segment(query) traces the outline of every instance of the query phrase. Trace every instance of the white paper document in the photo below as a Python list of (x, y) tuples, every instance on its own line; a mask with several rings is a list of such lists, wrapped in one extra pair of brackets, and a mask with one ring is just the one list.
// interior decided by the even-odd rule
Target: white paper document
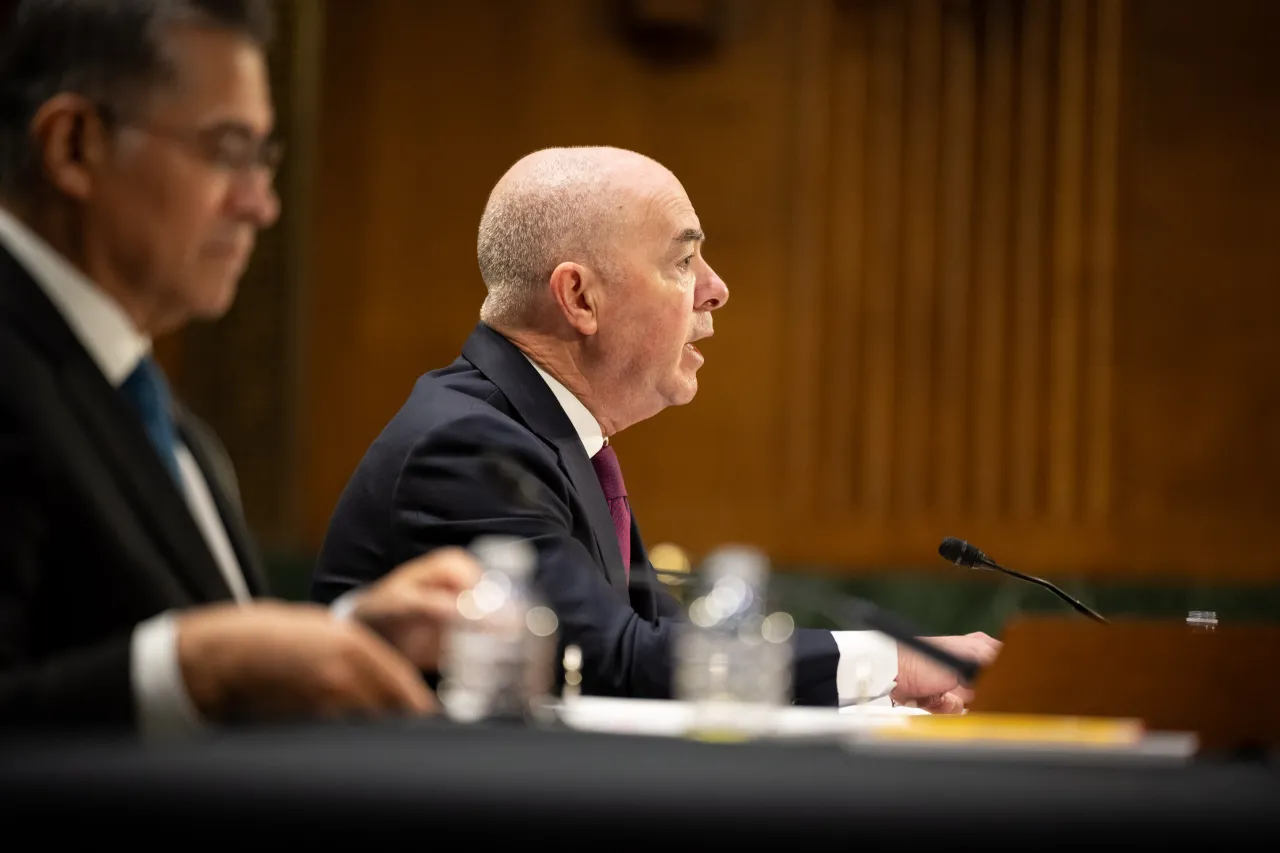
[[(923, 710), (900, 706), (859, 705), (837, 709), (789, 706), (765, 709), (725, 706), (719, 715), (733, 725), (764, 736), (797, 737), (846, 734), (861, 729), (898, 725), (908, 716), (926, 714)], [(558, 707), (559, 718), (567, 725), (579, 730), (609, 733), (681, 737), (698, 727), (701, 720), (693, 704), (674, 700), (646, 700), (594, 697), (576, 697)]]

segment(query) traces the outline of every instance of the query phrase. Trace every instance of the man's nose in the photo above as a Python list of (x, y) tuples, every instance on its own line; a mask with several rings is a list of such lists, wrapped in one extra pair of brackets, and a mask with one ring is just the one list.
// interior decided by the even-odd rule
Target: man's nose
[(231, 212), (236, 220), (251, 222), (255, 227), (264, 229), (273, 226), (279, 217), (281, 206), (280, 198), (275, 189), (273, 177), (263, 170), (258, 170), (238, 181), (233, 188), (230, 200)]
[(711, 311), (720, 308), (729, 300), (729, 290), (724, 281), (708, 265), (705, 277), (699, 281), (699, 290), (697, 302), (697, 307), (701, 310)]

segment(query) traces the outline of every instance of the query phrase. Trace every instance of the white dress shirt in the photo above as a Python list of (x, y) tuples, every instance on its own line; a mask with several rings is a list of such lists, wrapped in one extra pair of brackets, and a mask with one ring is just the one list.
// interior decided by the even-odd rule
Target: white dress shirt
[[(882, 634), (872, 631), (833, 631), (832, 635), (838, 648), (837, 689), (839, 704), (890, 704), (889, 694), (895, 686), (898, 664), (898, 650), (896, 642)], [(581, 401), (561, 383), (526, 356), (529, 361), (549, 387), (574, 427), (589, 457), (594, 457), (606, 442), (600, 424)]]
[[(4, 245), (44, 291), (112, 386), (119, 388), (151, 349), (151, 340), (139, 332), (120, 306), (56, 251), (11, 214), (0, 207), (0, 244)], [(177, 635), (172, 612), (165, 612), (136, 626), (131, 639), (131, 676), (140, 730), (147, 736), (172, 735), (196, 731), (202, 723), (187, 693), (177, 657)], [(193, 516), (235, 599), (241, 603), (251, 600), (243, 573), (200, 467), (179, 437), (175, 448), (184, 493)]]

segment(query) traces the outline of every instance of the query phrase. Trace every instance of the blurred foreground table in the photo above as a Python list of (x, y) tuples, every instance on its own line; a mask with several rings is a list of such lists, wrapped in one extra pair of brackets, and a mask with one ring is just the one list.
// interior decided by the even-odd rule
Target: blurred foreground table
[(708, 744), (670, 738), (495, 726), (462, 726), (439, 720), (228, 732), (193, 743), (160, 747), (105, 741), (39, 743), (33, 740), (0, 743), (0, 817), (8, 833), (35, 827), (43, 841), (91, 830), (99, 840), (117, 828), (137, 832), (175, 824), (183, 839), (222, 836), (250, 839), (268, 830), (279, 842), (354, 833), (360, 839), (409, 829), (416, 848), (463, 850), (474, 844), (511, 841), (597, 849), (708, 840), (724, 845), (786, 844), (788, 849), (839, 843), (844, 850), (867, 845), (978, 844), (982, 849), (1058, 841), (1099, 845), (1159, 843), (1166, 848), (1202, 842), (1239, 847), (1273, 846), (1280, 837), (1280, 769), (1274, 759), (1190, 761), (1173, 765), (1100, 757), (1084, 761), (927, 754), (879, 749), (869, 755), (831, 743)]

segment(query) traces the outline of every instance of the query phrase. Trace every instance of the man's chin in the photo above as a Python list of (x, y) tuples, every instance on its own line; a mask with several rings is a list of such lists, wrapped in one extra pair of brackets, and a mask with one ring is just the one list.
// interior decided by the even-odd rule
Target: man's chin
[(698, 391), (698, 385), (696, 376), (690, 375), (685, 378), (677, 392), (671, 395), (668, 401), (669, 405), (676, 406), (685, 405), (693, 401)]
[(234, 303), (238, 290), (238, 281), (211, 284), (204, 292), (206, 297), (199, 300), (193, 307), (191, 314), (192, 318), (209, 321), (221, 319), (229, 312)]

